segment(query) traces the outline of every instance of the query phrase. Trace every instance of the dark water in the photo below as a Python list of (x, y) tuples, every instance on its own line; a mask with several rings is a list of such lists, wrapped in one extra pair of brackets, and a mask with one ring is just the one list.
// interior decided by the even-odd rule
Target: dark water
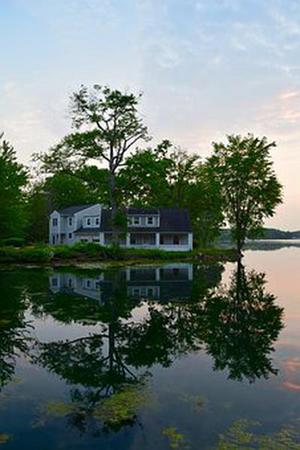
[(274, 251), (247, 251), (243, 267), (232, 263), (203, 266), (183, 264), (126, 268), (118, 270), (1, 270), (0, 277), (0, 443), (6, 449), (159, 449), (287, 449), (299, 449), (300, 387), (300, 248), (282, 248)]

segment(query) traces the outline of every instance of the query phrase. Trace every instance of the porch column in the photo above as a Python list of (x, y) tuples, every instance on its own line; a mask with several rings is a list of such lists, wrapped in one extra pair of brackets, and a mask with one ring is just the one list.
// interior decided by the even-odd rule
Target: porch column
[(156, 281), (160, 281), (160, 270), (161, 269), (157, 268), (155, 270), (155, 277)]
[(99, 234), (99, 241), (100, 245), (102, 245), (103, 247), (104, 243), (104, 234), (105, 233), (101, 232)]
[(155, 246), (158, 247), (160, 246), (160, 233), (156, 233), (156, 241)]
[(126, 236), (126, 247), (130, 247), (130, 233), (127, 233)]
[(188, 246), (191, 251), (193, 248), (193, 233), (189, 233), (188, 236)]

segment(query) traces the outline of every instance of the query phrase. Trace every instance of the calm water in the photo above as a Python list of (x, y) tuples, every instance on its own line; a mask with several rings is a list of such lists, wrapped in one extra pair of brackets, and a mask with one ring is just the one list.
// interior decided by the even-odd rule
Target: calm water
[(6, 449), (159, 449), (230, 449), (234, 448), (299, 449), (300, 382), (300, 247), (283, 248), (270, 251), (247, 251), (243, 267), (232, 263), (206, 266), (182, 264), (126, 268), (119, 270), (0, 270), (0, 443)]

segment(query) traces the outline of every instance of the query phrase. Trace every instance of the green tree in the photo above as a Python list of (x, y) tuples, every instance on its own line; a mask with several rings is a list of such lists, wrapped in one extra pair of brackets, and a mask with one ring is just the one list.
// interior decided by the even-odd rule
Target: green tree
[(155, 148), (151, 148), (141, 149), (127, 158), (125, 167), (121, 169), (117, 180), (117, 184), (119, 195), (123, 198), (123, 202), (127, 205), (139, 207), (146, 206), (151, 207), (168, 206), (170, 201), (170, 192), (169, 177), (173, 166), (172, 161), (168, 155), (168, 149), (171, 147), (169, 141), (165, 140)]
[(27, 236), (28, 240), (35, 242), (48, 241), (48, 228), (49, 214), (55, 209), (59, 209), (74, 205), (84, 204), (97, 202), (97, 196), (89, 188), (86, 182), (76, 174), (72, 174), (67, 172), (58, 172), (53, 175), (48, 177), (45, 181), (35, 183), (31, 188), (27, 196), (27, 211), (28, 221)]
[(47, 194), (44, 188), (44, 183), (38, 183), (32, 186), (27, 196), (27, 214), (28, 220), (27, 235), (27, 239), (31, 242), (46, 242), (48, 238), (49, 208), (49, 199)]
[(23, 237), (25, 229), (26, 221), (24, 204), (23, 189), (27, 182), (27, 173), (23, 165), (18, 163), (16, 157), (16, 153), (13, 147), (10, 143), (3, 139), (3, 132), (0, 136), (0, 206), (0, 239), (15, 237)]
[(154, 149), (141, 150), (129, 157), (125, 168), (120, 171), (117, 184), (120, 192), (126, 204), (137, 206), (162, 207), (162, 206), (188, 208), (193, 226), (194, 234), (197, 242), (203, 246), (210, 244), (216, 238), (223, 220), (220, 186), (206, 165), (201, 162), (199, 156), (172, 147), (169, 141), (164, 141)]
[(273, 142), (269, 143), (266, 137), (258, 138), (249, 133), (247, 136), (231, 135), (227, 137), (229, 143), (213, 143), (214, 152), (209, 161), (209, 165), (221, 187), (223, 206), (227, 221), (232, 229), (232, 236), (236, 244), (239, 255), (241, 255), (246, 238), (255, 236), (261, 228), (265, 218), (273, 216), (276, 207), (282, 200), (282, 187), (276, 177), (270, 155), (270, 150), (277, 145)]
[(51, 177), (46, 180), (44, 187), (45, 192), (47, 193), (48, 197), (49, 206), (50, 210), (63, 208), (77, 204), (83, 204), (95, 201), (89, 194), (88, 189), (84, 182), (79, 178), (75, 175), (70, 174), (61, 172), (63, 173), (57, 173)]
[(49, 171), (57, 170), (60, 166), (70, 169), (79, 169), (87, 162), (106, 162), (109, 174), (109, 201), (114, 218), (117, 210), (116, 185), (116, 175), (121, 166), (125, 163), (125, 159), (129, 151), (134, 149), (138, 142), (148, 140), (148, 132), (137, 110), (138, 104), (141, 96), (130, 93), (124, 93), (118, 90), (113, 90), (106, 86), (102, 86), (95, 84), (91, 90), (84, 86), (71, 96), (71, 108), (72, 124), (77, 131), (65, 137), (57, 146), (52, 148), (48, 154), (39, 156), (43, 163), (44, 170)]

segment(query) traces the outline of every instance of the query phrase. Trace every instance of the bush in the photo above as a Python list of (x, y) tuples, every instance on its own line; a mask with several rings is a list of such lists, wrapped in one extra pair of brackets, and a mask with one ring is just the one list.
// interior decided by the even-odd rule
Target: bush
[(10, 237), (12, 238), (8, 238), (1, 240), (0, 245), (5, 247), (8, 246), (21, 247), (25, 245), (25, 241), (23, 238), (15, 237)]
[(11, 246), (8, 246), (0, 248), (0, 261), (3, 262), (45, 262), (50, 261), (53, 255), (50, 248), (46, 246), (42, 246), (40, 247), (36, 246), (32, 246), (28, 247), (18, 248)]

